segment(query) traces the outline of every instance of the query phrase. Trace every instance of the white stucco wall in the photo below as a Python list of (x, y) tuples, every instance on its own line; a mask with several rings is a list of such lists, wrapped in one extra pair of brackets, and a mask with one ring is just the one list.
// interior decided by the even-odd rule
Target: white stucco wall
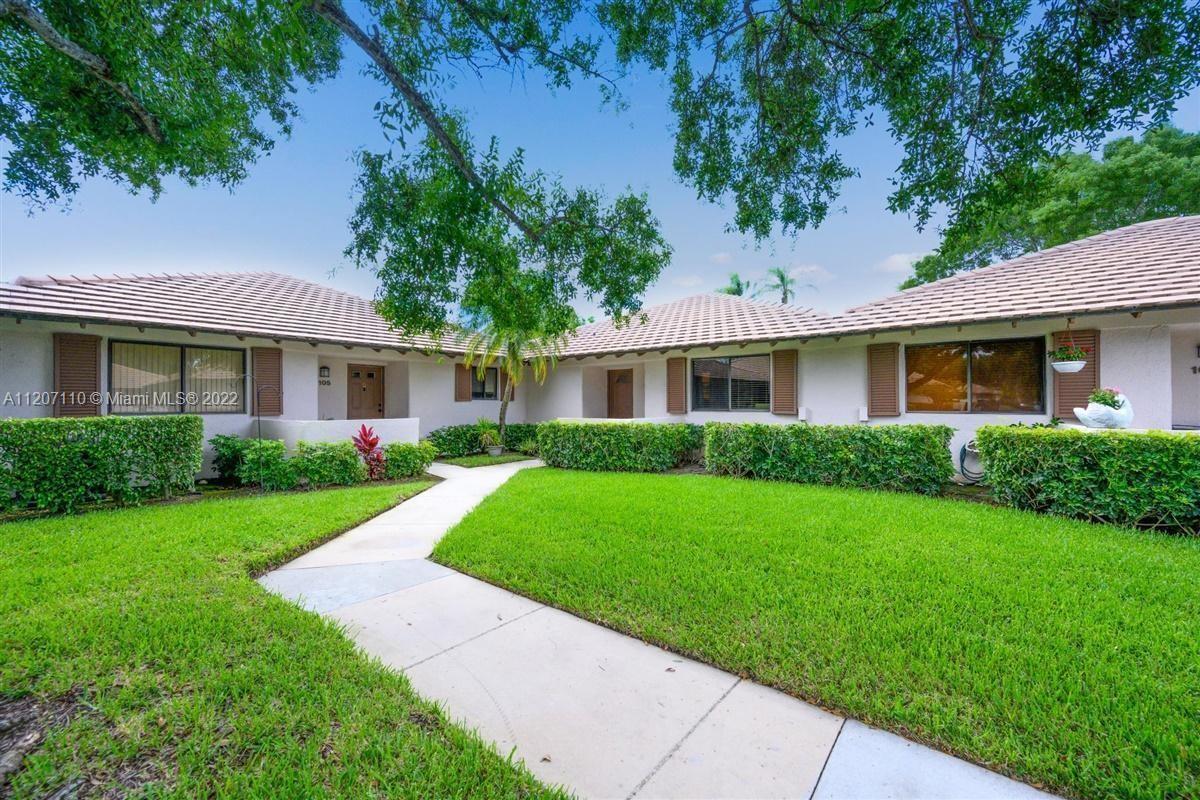
[(53, 342), (49, 333), (28, 322), (18, 326), (13, 319), (0, 319), (0, 417), (34, 418), (50, 414), (50, 409), (30, 404), (25, 398), (24, 394), (48, 391), (53, 387)]
[(607, 418), (608, 414), (607, 403), (607, 372), (610, 367), (600, 366), (588, 366), (582, 368), (582, 418)]
[[(454, 363), (448, 359), (425, 358), (408, 362), (408, 416), (420, 418), (420, 432), (422, 436), (437, 428), (447, 425), (475, 423), (480, 417), (498, 420), (500, 403), (499, 399), (456, 402), (454, 398)], [(517, 423), (526, 421), (526, 405), (532, 380), (528, 377), (516, 388), (515, 397), (509, 404), (507, 421)]]
[(1138, 428), (1169, 429), (1172, 425), (1172, 403), (1171, 336), (1168, 326), (1107, 328), (1101, 331), (1101, 358), (1100, 381), (1102, 386), (1120, 388), (1130, 400), (1134, 414), (1134, 426)]
[(560, 362), (548, 375), (546, 381), (540, 385), (528, 378), (520, 387), (527, 404), (525, 409), (527, 421), (541, 421), (566, 417), (576, 418), (583, 417), (583, 370), (573, 362)]
[[(291, 420), (275, 418), (262, 418), (261, 422), (262, 438), (282, 439), (289, 450), (295, 448), (299, 441), (316, 442), (347, 441), (359, 431), (361, 425), (365, 424), (374, 429), (382, 445), (398, 442), (415, 443), (418, 439), (418, 420), (413, 418), (358, 420)], [(258, 422), (251, 422), (251, 433), (255, 432)]]
[(1171, 333), (1172, 407), (1173, 424), (1200, 427), (1200, 371), (1200, 358), (1196, 349), (1200, 346), (1200, 325), (1174, 326)]

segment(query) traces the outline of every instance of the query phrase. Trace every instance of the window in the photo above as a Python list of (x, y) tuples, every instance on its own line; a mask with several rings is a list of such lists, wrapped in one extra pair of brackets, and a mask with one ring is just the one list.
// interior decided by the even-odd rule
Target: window
[(1045, 410), (1044, 393), (1045, 342), (1043, 338), (1029, 338), (907, 346), (905, 352), (907, 377), (906, 408), (911, 412), (1013, 413), (1041, 413)]
[(491, 367), (486, 369), (482, 378), (481, 378), (477, 369), (471, 369), (471, 378), (472, 382), (471, 395), (472, 399), (486, 399), (493, 400), (498, 398), (498, 368)]
[(112, 341), (109, 348), (109, 378), (110, 412), (116, 414), (195, 413), (244, 413), (245, 355), (243, 350)]
[(692, 359), (692, 410), (755, 410), (768, 411), (770, 401), (770, 375), (771, 363), (769, 355)]

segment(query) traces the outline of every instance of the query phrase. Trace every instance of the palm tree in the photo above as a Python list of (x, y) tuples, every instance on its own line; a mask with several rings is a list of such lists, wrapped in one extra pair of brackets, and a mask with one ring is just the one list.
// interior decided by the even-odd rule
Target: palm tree
[[(762, 291), (779, 292), (781, 304), (786, 305), (793, 299), (800, 285), (794, 277), (781, 267), (774, 267), (767, 270), (769, 282)], [(803, 284), (803, 288), (816, 288), (811, 284)]]
[(735, 272), (730, 274), (729, 279), (729, 283), (727, 286), (717, 289), (717, 292), (735, 296), (753, 297), (756, 293), (752, 281), (744, 280)]
[(507, 410), (515, 387), (523, 378), (527, 366), (538, 384), (544, 383), (550, 370), (556, 363), (565, 341), (563, 337), (546, 337), (524, 329), (506, 328), (488, 322), (469, 334), (464, 361), (466, 368), (476, 367), (480, 378), (484, 378), (489, 367), (496, 365), (505, 378), (498, 418), (499, 436), (502, 444), (505, 436)]

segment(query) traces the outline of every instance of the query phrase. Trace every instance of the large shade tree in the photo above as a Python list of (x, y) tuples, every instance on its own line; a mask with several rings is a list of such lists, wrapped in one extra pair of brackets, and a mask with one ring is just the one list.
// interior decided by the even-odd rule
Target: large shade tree
[(962, 218), (944, 230), (940, 249), (918, 261), (905, 287), (935, 280), (966, 270), (1139, 222), (1176, 215), (1200, 213), (1200, 135), (1165, 126), (1148, 131), (1142, 139), (1122, 137), (1106, 143), (1099, 158), (1085, 153), (1071, 153), (1043, 164), (1036, 171), (1035, 192), (999, 198), (971, 218)]
[[(395, 152), (364, 154), (350, 255), (380, 271), (382, 308), (402, 330), (438, 333), (469, 298), (498, 311), (518, 292), (554, 309), (549, 318), (570, 328), (569, 303), (581, 293), (618, 318), (638, 311), (643, 291), (668, 262), (670, 253), (645, 198), (630, 192), (611, 198), (527, 167), (520, 148), (504, 150), (482, 132), (469, 132), (451, 106), (454, 71), (501, 68), (565, 88), (585, 79), (617, 92), (621, 70), (646, 67), (668, 73), (676, 118), (674, 170), (704, 199), (732, 204), (731, 227), (759, 238), (821, 223), (855, 168), (836, 149), (840, 138), (879, 119), (903, 148), (889, 204), (923, 224), (942, 206), (952, 221), (973, 218), (1001, 198), (1034, 190), (1039, 166), (1073, 146), (1096, 146), (1111, 130), (1162, 123), (1200, 78), (1200, 9), (1193, 0), (916, 0), (904, 3), (809, 0), (678, 0), (656, 3), (622, 0), (365, 0), (349, 9), (334, 0), (144, 0), (0, 0), (0, 135), (6, 142), (5, 187), (39, 203), (70, 196), (83, 176), (102, 175), (138, 190), (158, 191), (167, 177), (235, 185), (296, 119), (296, 85), (330, 78), (348, 47), (362, 52), (385, 91), (376, 109), (380, 124), (396, 135)], [(402, 200), (390, 213), (380, 198)]]

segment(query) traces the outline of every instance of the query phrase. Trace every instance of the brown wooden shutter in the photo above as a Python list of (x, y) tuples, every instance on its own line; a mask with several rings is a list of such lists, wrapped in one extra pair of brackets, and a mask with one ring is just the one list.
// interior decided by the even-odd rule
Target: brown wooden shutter
[(687, 408), (686, 371), (687, 359), (683, 357), (667, 358), (667, 414), (687, 414)]
[(54, 333), (53, 338), (54, 346), (53, 389), (54, 393), (53, 416), (60, 417), (98, 416), (101, 412), (100, 394), (101, 390), (100, 369), (100, 337), (93, 335), (62, 333)]
[[(509, 379), (506, 371), (498, 366), (499, 378), (499, 399), (503, 399), (505, 390), (509, 381)], [(512, 393), (509, 399), (514, 401), (516, 397), (516, 386), (514, 385), (512, 389)]]
[(1090, 393), (1099, 387), (1100, 361), (1100, 332), (1095, 329), (1069, 332), (1063, 331), (1053, 333), (1053, 348), (1069, 345), (1072, 343), (1088, 352), (1087, 365), (1078, 373), (1054, 373), (1054, 398), (1051, 413), (1067, 422), (1077, 422), (1073, 411), (1074, 407), (1086, 407)]
[(868, 416), (900, 416), (898, 381), (899, 377), (899, 343), (884, 343), (868, 345)]
[(471, 373), (470, 368), (462, 364), (455, 364), (454, 402), (467, 402), (471, 401), (472, 387)]
[(797, 350), (793, 349), (773, 351), (772, 357), (771, 408), (772, 413), (784, 415), (794, 415), (798, 414), (797, 393)]
[(279, 416), (283, 412), (282, 365), (282, 350), (277, 348), (266, 348), (254, 347), (252, 351), (252, 372), (254, 379), (252, 383), (254, 415), (263, 416)]

